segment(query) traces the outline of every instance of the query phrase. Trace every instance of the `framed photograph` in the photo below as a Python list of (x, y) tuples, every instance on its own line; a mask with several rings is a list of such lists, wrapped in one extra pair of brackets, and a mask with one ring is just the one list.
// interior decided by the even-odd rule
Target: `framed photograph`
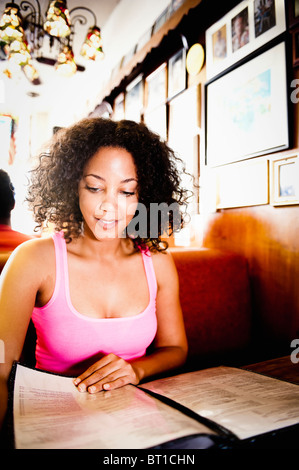
[(145, 112), (144, 117), (144, 122), (152, 131), (156, 133), (165, 141), (167, 140), (167, 113), (166, 104), (159, 106), (152, 110)]
[(270, 1), (260, 0), (245, 0), (240, 3), (206, 31), (206, 57), (207, 79), (209, 80), (219, 74), (282, 33), (286, 30), (285, 5), (283, 0), (274, 0)]
[(253, 160), (245, 161), (219, 167), (214, 169), (216, 177), (216, 209), (252, 206), (269, 204), (269, 174), (268, 176), (269, 168), (267, 159), (263, 158)]
[(117, 121), (125, 118), (124, 95), (124, 93), (120, 93), (116, 98), (114, 102), (113, 116), (113, 120)]
[(171, 98), (186, 88), (186, 52), (185, 48), (183, 48), (169, 59), (168, 66), (168, 98)]
[(141, 74), (129, 84), (126, 90), (125, 101), (125, 118), (133, 121), (140, 122), (143, 108), (144, 90), (143, 78)]
[(158, 18), (156, 20), (153, 26), (153, 34), (155, 34), (166, 22), (170, 17), (171, 13), (172, 7), (170, 4), (169, 6), (165, 8)]
[(298, 155), (292, 155), (277, 159), (271, 162), (270, 193), (270, 202), (273, 206), (288, 205), (299, 204), (299, 159)]
[(206, 165), (215, 166), (238, 161), (284, 149), (289, 148), (288, 104), (287, 89), (286, 51), (284, 41), (221, 77), (206, 85)]
[(288, 0), (288, 8), (289, 26), (291, 27), (296, 26), (299, 22), (299, 0)]
[[(196, 181), (198, 181), (200, 170), (200, 128), (199, 126), (201, 99), (199, 86), (195, 86), (185, 90), (184, 92), (178, 95), (169, 102), (168, 142), (170, 146), (184, 163), (187, 172), (193, 175)], [(188, 209), (189, 213), (198, 213), (199, 209), (199, 205), (198, 190), (193, 187), (193, 182), (191, 178), (187, 176), (183, 176), (183, 185), (194, 194), (192, 201), (190, 201)]]
[(292, 33), (293, 51), (293, 67), (298, 67), (299, 65), (299, 25)]
[(146, 95), (146, 109), (152, 109), (157, 106), (165, 103), (167, 96), (167, 69), (166, 62), (153, 72), (153, 73), (146, 77), (145, 81), (146, 89), (145, 91)]
[(140, 37), (136, 46), (136, 52), (140, 51), (150, 40), (152, 35), (153, 27), (152, 25), (148, 30), (146, 30), (144, 34)]

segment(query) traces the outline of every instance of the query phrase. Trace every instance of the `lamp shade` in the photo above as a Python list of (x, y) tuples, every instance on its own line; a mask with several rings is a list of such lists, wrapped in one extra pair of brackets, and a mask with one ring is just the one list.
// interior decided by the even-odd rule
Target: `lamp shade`
[(67, 46), (63, 46), (63, 50), (59, 53), (57, 61), (55, 67), (57, 72), (62, 76), (67, 77), (71, 76), (76, 72), (77, 68), (76, 64), (74, 60), (74, 55), (72, 50), (70, 46), (66, 45)]
[(34, 82), (39, 78), (39, 74), (38, 72), (30, 61), (30, 62), (23, 67), (23, 71), (26, 76), (30, 82)]
[(4, 43), (9, 44), (15, 40), (23, 41), (24, 34), (24, 30), (22, 26), (22, 20), (19, 9), (18, 5), (14, 4), (7, 4), (4, 12), (1, 18), (0, 23), (0, 38)]
[(14, 40), (11, 44), (10, 42), (9, 51), (9, 60), (10, 60), (14, 61), (17, 65), (21, 66), (25, 66), (26, 65), (30, 62), (31, 58), (31, 57), (27, 42), (26, 42), (24, 38), (22, 41), (16, 40)]
[(103, 59), (104, 55), (102, 47), (102, 41), (100, 28), (96, 26), (92, 26), (94, 27), (89, 28), (85, 41), (82, 46), (81, 51), (82, 56), (88, 59), (96, 60)]
[(66, 1), (62, 0), (57, 0), (53, 1), (50, 1), (47, 13), (46, 20), (44, 24), (44, 28), (47, 33), (53, 36), (63, 38), (69, 36), (71, 31), (70, 27), (71, 25), (70, 19), (69, 12), (66, 5)]

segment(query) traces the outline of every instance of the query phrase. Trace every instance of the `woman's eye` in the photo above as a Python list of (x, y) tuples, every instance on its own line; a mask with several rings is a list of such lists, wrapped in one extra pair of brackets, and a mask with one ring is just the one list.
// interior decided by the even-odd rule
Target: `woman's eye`
[(122, 195), (123, 194), (127, 197), (132, 196), (136, 193), (134, 191), (132, 192), (126, 191), (122, 191)]
[(87, 185), (86, 184), (86, 189), (91, 192), (97, 192), (101, 191), (101, 188), (95, 187), (91, 187)]

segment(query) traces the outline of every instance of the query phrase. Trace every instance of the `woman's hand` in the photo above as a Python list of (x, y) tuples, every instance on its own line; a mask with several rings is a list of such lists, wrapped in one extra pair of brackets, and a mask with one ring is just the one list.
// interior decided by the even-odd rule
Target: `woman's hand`
[(74, 380), (74, 384), (78, 387), (78, 390), (82, 392), (87, 391), (90, 393), (95, 393), (104, 390), (110, 390), (118, 388), (128, 384), (138, 384), (139, 380), (133, 367), (130, 363), (119, 357), (113, 354), (108, 354), (91, 366), (82, 374)]

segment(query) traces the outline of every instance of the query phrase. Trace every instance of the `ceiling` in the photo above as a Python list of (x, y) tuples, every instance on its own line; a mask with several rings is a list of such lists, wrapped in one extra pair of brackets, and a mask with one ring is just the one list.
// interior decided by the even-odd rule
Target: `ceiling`
[[(5, 97), (5, 101), (0, 104), (0, 108), (1, 112), (8, 112), (12, 114), (19, 114), (20, 107), (45, 112), (54, 106), (58, 106), (71, 92), (72, 88), (81, 91), (79, 95), (82, 95), (84, 89), (81, 84), (83, 79), (86, 84), (88, 78), (94, 71), (97, 66), (93, 61), (87, 61), (79, 54), (81, 46), (84, 40), (88, 27), (93, 25), (93, 16), (87, 11), (79, 10), (77, 13), (83, 14), (87, 21), (85, 25), (81, 25), (78, 21), (74, 26), (73, 50), (75, 55), (76, 64), (86, 67), (84, 72), (77, 71), (74, 77), (70, 79), (62, 79), (57, 77), (54, 67), (34, 61), (35, 66), (39, 72), (41, 84), (37, 85), (31, 84), (22, 73), (13, 80), (8, 78), (2, 73), (6, 66), (6, 61), (0, 61), (0, 77), (4, 81)], [(69, 10), (79, 6), (83, 6), (90, 9), (95, 13), (97, 20), (97, 25), (102, 29), (107, 22), (114, 9), (121, 0), (68, 0), (67, 4)], [(39, 55), (46, 57), (53, 58), (57, 56), (57, 52), (54, 47), (50, 50), (48, 39), (45, 39)], [(41, 12), (44, 17), (50, 0), (39, 0)], [(3, 13), (7, 0), (0, 0), (0, 15)], [(31, 0), (32, 5), (36, 5), (36, 0)], [(20, 6), (21, 0), (16, 1)]]

